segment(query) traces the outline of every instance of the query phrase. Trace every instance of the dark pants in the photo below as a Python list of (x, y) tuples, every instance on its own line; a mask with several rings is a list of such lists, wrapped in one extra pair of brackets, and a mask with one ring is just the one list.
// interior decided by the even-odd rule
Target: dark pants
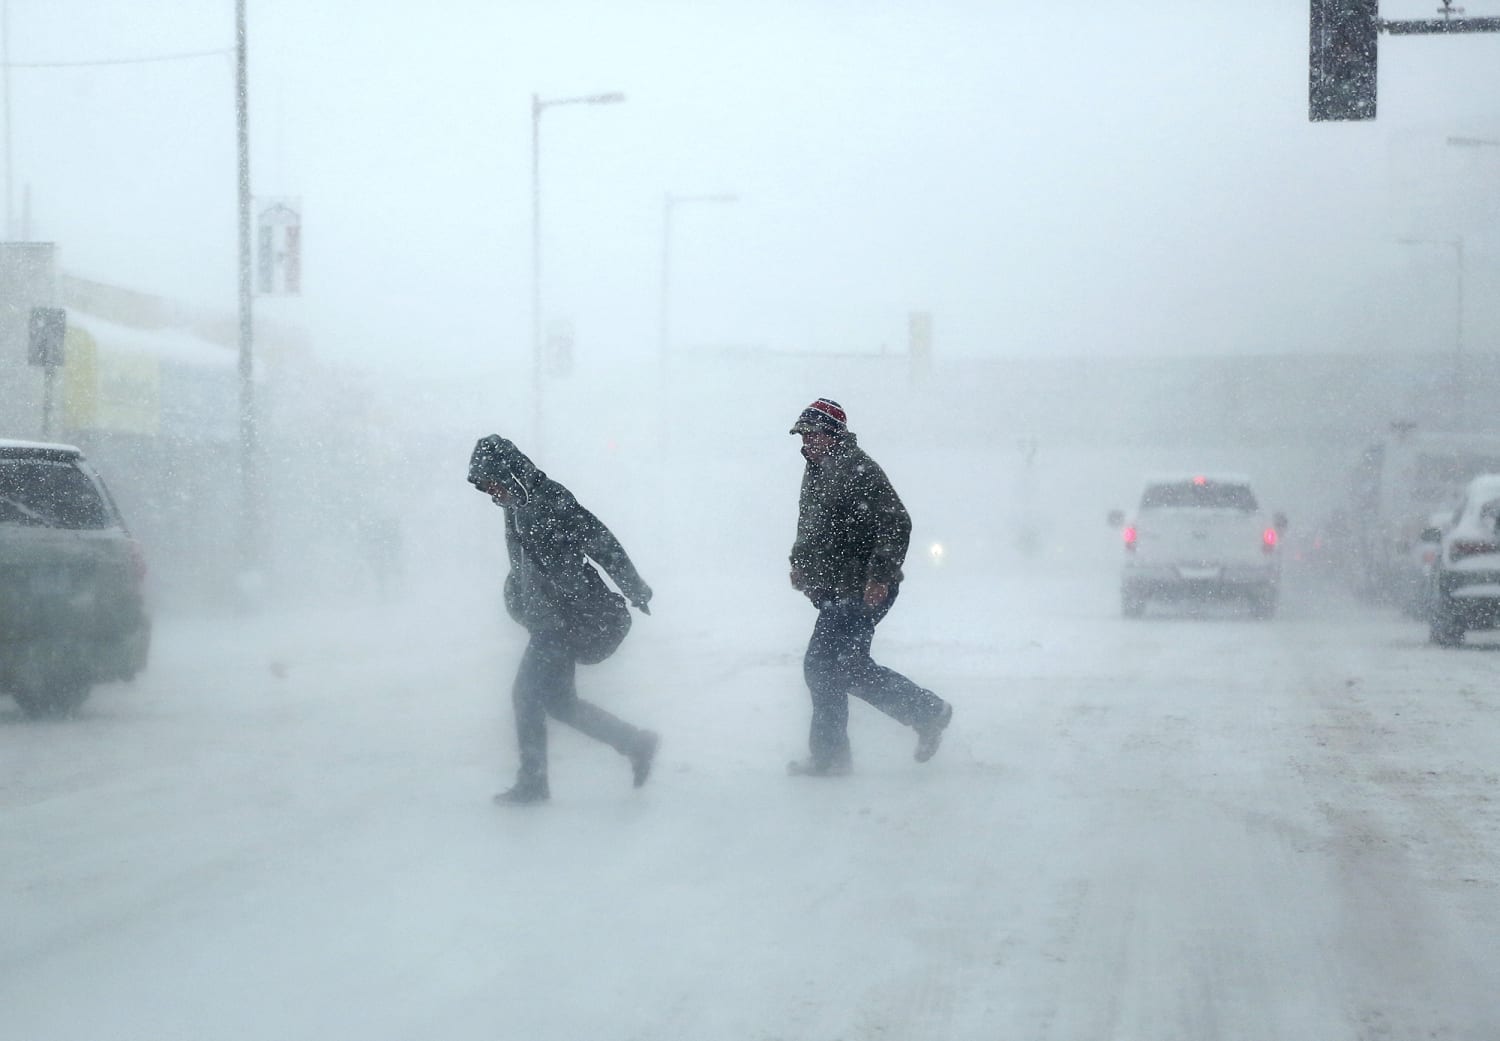
[(525, 781), (544, 781), (547, 777), (547, 749), (546, 718), (547, 714), (628, 756), (643, 748), (646, 734), (602, 709), (578, 698), (575, 683), (576, 664), (573, 653), (565, 640), (554, 634), (533, 634), (520, 662), (513, 690), (513, 701), (520, 758), (520, 780)]
[(943, 700), (899, 673), (875, 663), (869, 654), (875, 627), (892, 608), (898, 591), (894, 588), (885, 603), (873, 610), (859, 600), (842, 600), (822, 603), (804, 660), (804, 675), (811, 694), (813, 710), (809, 746), (813, 762), (822, 765), (850, 762), (850, 750), (847, 730), (849, 694), (855, 695), (901, 723), (918, 728), (936, 719), (945, 704)]

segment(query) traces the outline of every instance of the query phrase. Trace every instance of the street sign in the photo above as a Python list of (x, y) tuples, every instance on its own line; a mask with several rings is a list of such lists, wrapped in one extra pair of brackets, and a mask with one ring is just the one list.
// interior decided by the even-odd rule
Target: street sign
[(570, 321), (557, 320), (550, 323), (547, 332), (545, 346), (546, 367), (549, 375), (559, 378), (569, 377), (572, 373), (574, 362), (574, 327)]
[(66, 313), (64, 309), (52, 307), (33, 307), (30, 312), (28, 346), (28, 364), (40, 366), (50, 370), (64, 365), (64, 341), (66, 330)]
[(262, 199), (257, 209), (257, 276), (256, 291), (263, 296), (300, 296), (301, 261), (300, 237), (300, 200), (293, 198)]
[(930, 375), (932, 364), (933, 338), (933, 317), (930, 311), (912, 311), (908, 317), (908, 346), (910, 377), (913, 381), (919, 381)]

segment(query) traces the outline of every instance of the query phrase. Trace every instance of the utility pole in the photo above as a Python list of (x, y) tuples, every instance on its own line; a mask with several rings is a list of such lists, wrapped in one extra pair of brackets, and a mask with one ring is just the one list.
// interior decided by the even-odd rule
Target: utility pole
[(540, 171), (540, 121), (545, 110), (552, 107), (577, 104), (596, 105), (622, 103), (626, 97), (620, 91), (546, 100), (533, 92), (531, 99), (532, 289), (531, 312), (533, 368), (532, 377), (532, 424), (533, 450), (539, 450), (543, 442), (545, 381), (544, 350), (541, 328), (541, 198)]
[(540, 451), (544, 417), (543, 391), (545, 375), (540, 313), (541, 309), (540, 202), (540, 119), (543, 109), (539, 95), (534, 92), (531, 96), (531, 232), (532, 287), (531, 312), (532, 382), (532, 452)]
[(665, 373), (672, 350), (670, 331), (671, 248), (672, 219), (675, 208), (680, 205), (697, 203), (728, 204), (738, 202), (738, 196), (731, 193), (723, 193), (688, 195), (675, 195), (668, 192), (664, 197), (663, 205), (660, 296), (659, 303), (659, 331), (658, 350), (660, 363)]
[(253, 371), (253, 299), (252, 292), (250, 164), (248, 137), (248, 102), (246, 0), (236, 0), (236, 82), (235, 91), (238, 161), (238, 291), (239, 332), (238, 339), (238, 369), (240, 382), (239, 435), (241, 490), (240, 547), (242, 569), (248, 573), (259, 563), (259, 536), (258, 456)]
[(1467, 412), (1466, 371), (1464, 341), (1464, 323), (1465, 265), (1464, 238), (1460, 235), (1450, 238), (1434, 239), (1406, 237), (1396, 240), (1403, 245), (1419, 245), (1452, 247), (1454, 251), (1456, 288), (1454, 350), (1453, 360), (1454, 418), (1463, 430)]
[(1455, 396), (1456, 418), (1460, 428), (1466, 430), (1467, 390), (1466, 359), (1464, 345), (1464, 240), (1461, 235), (1451, 240), (1455, 251), (1456, 279), (1456, 315), (1454, 368), (1455, 372)]
[(5, 192), (5, 238), (10, 239), (14, 237), (13, 215), (13, 159), (11, 109), (11, 85), (9, 53), (10, 36), (9, 17), (9, 0), (0, 0), (0, 72), (3, 76), (4, 105), (3, 110), (5, 132), (3, 141)]

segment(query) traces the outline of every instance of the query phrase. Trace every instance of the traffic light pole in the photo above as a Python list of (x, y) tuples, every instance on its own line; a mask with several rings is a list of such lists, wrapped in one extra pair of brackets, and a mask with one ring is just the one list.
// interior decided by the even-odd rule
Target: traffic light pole
[(240, 545), (240, 564), (246, 573), (256, 570), (260, 562), (260, 511), (257, 437), (253, 361), (253, 299), (252, 290), (250, 161), (248, 131), (248, 98), (246, 0), (235, 0), (236, 45), (235, 76), (236, 140), (237, 144), (238, 288), (239, 455), (241, 488)]
[(1309, 73), (1309, 117), (1311, 121), (1359, 121), (1376, 119), (1378, 37), (1381, 32), (1400, 36), (1500, 32), (1500, 17), (1468, 18), (1458, 17), (1449, 0), (1443, 0), (1442, 19), (1423, 20), (1386, 20), (1379, 17), (1379, 0), (1310, 0)]
[(1380, 30), (1391, 35), (1407, 35), (1500, 32), (1500, 17), (1451, 20), (1416, 20), (1394, 21), (1381, 20), (1379, 24)]

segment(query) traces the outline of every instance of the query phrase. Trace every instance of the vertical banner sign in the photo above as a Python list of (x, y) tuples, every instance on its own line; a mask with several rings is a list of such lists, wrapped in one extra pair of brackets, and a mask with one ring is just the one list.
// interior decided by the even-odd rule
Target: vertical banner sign
[(301, 209), (300, 200), (293, 198), (262, 199), (257, 208), (257, 293), (267, 296), (300, 296), (301, 246), (300, 239)]
[(931, 312), (926, 311), (910, 312), (909, 319), (909, 334), (908, 341), (911, 379), (915, 381), (925, 378), (930, 373), (932, 358), (932, 343), (933, 325)]
[(570, 321), (558, 320), (550, 323), (547, 331), (545, 343), (545, 353), (549, 375), (560, 378), (572, 375), (574, 360), (574, 328)]
[(18, 361), (24, 355), (31, 361), (31, 308), (50, 306), (56, 302), (55, 248), (53, 243), (0, 241), (0, 418), (0, 422), (10, 421), (15, 415), (7, 410), (18, 404), (5, 398), (5, 375), (13, 359)]

